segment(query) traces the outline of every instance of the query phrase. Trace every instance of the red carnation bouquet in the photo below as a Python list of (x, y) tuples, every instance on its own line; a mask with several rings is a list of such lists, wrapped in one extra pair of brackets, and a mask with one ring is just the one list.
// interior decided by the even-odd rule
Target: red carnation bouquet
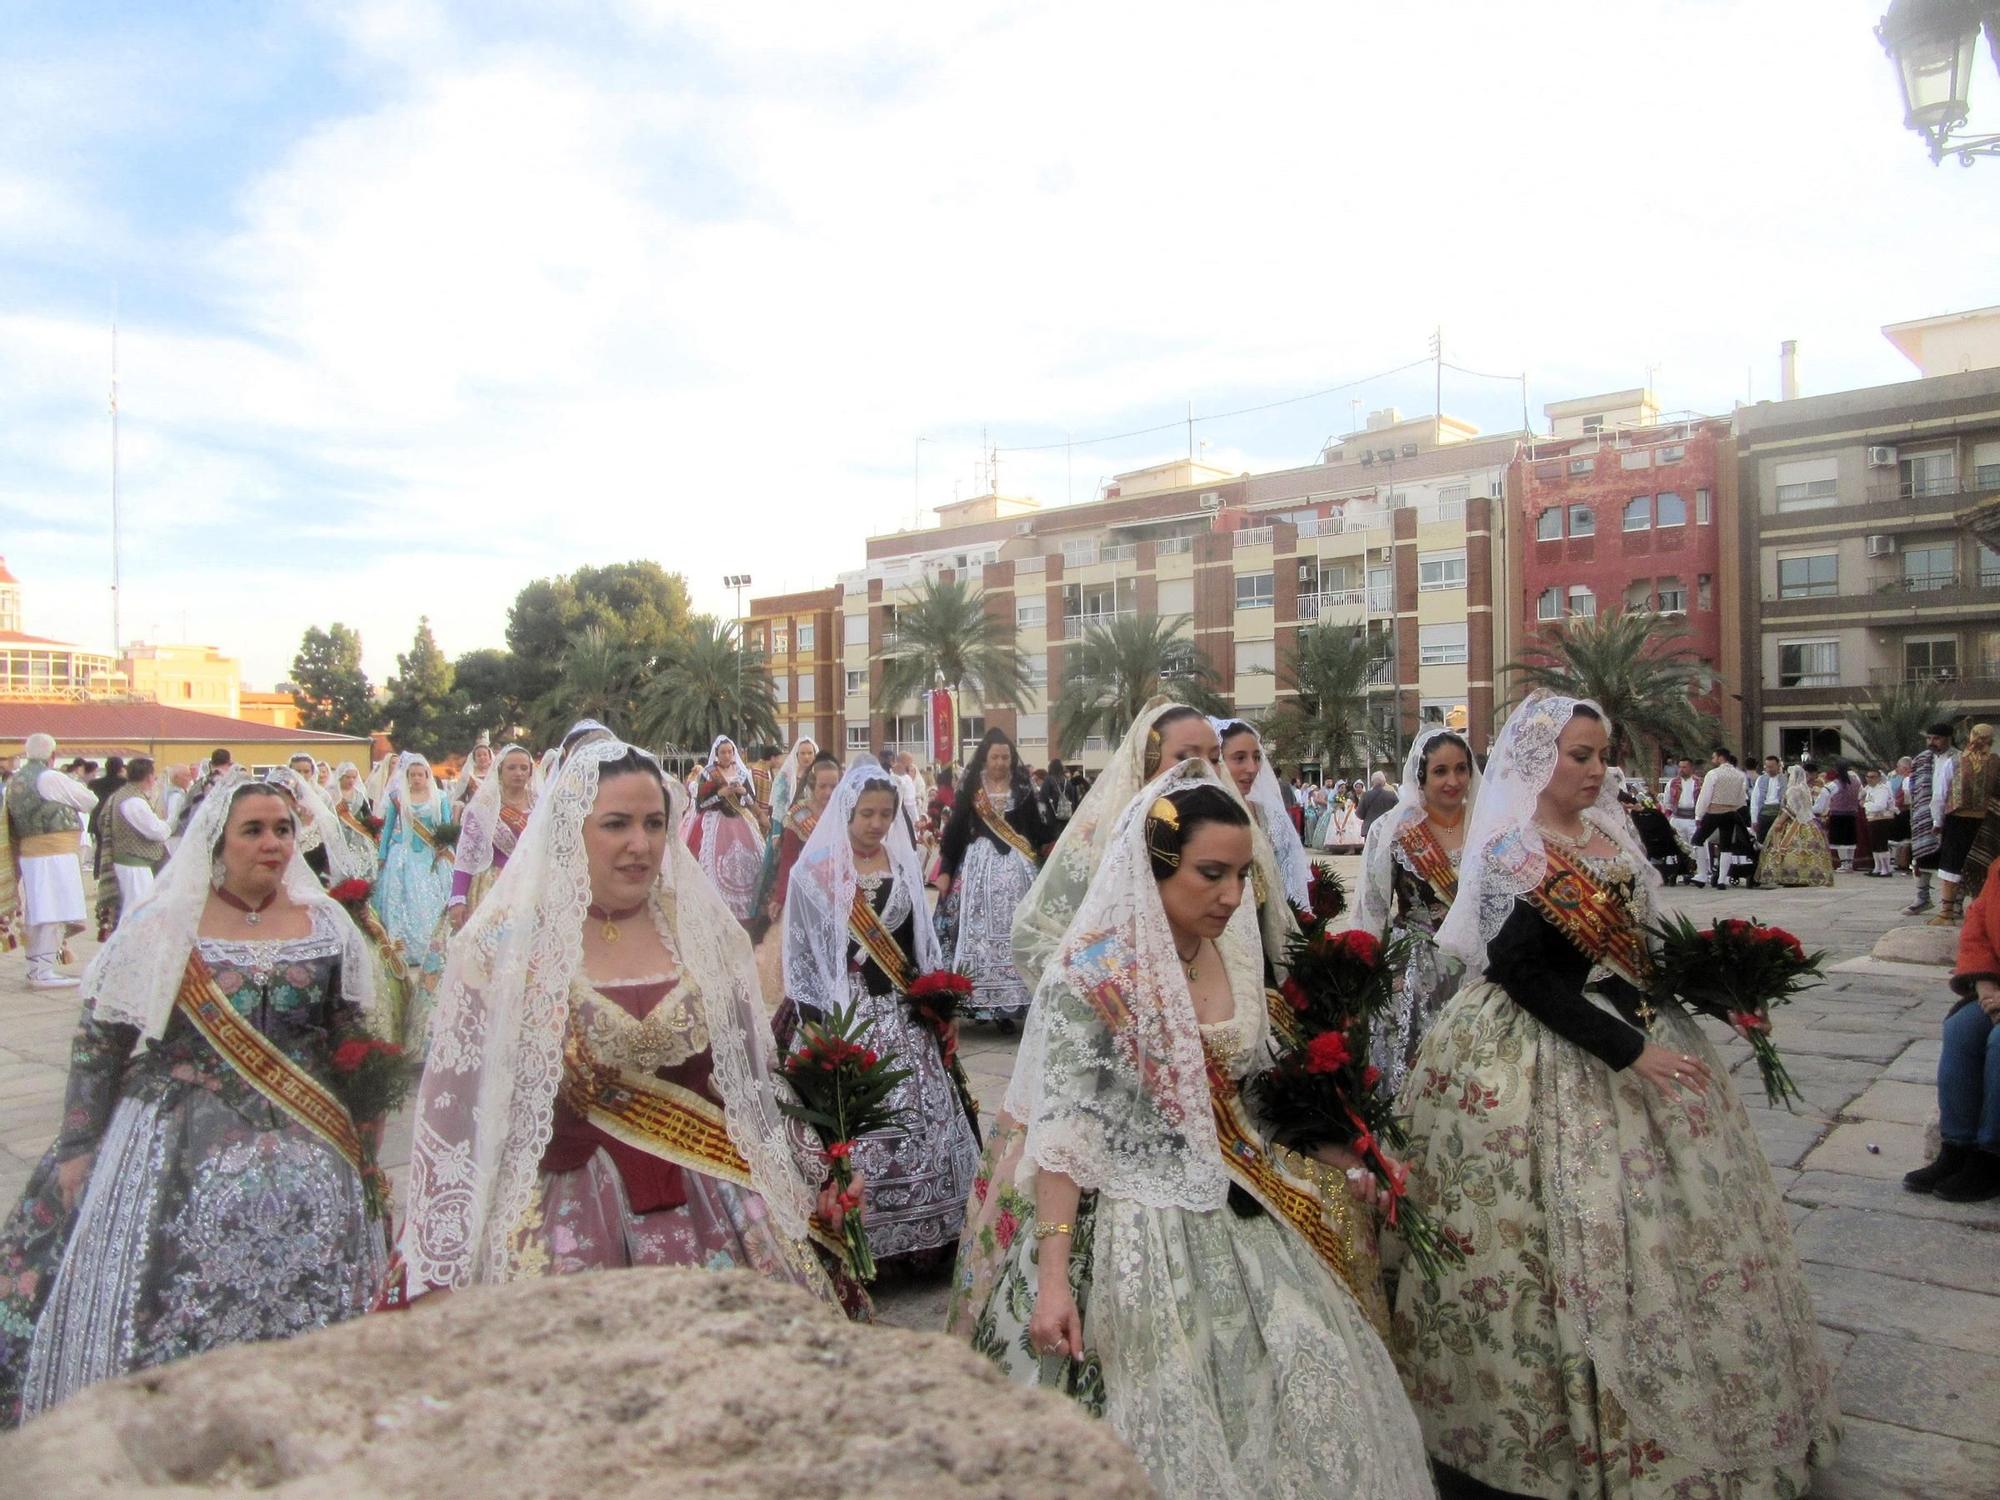
[(1657, 946), (1652, 994), (1657, 999), (1676, 999), (1690, 1011), (1725, 1021), (1747, 1041), (1758, 1064), (1770, 1103), (1793, 1108), (1802, 1097), (1771, 1039), (1771, 1009), (1821, 981), (1825, 952), (1806, 953), (1797, 937), (1785, 929), (1742, 919), (1721, 919), (1708, 929), (1699, 929), (1685, 916), (1674, 916), (1648, 929)]
[(951, 968), (930, 971), (913, 980), (904, 994), (913, 1018), (937, 1035), (941, 1055), (975, 1135), (979, 1137), (978, 1104), (959, 1058), (956, 1023), (975, 993), (974, 981), (967, 975)]
[(330, 897), (348, 908), (352, 914), (356, 908), (366, 905), (371, 898), (373, 882), (369, 879), (357, 877), (339, 882), (330, 887), (328, 893)]
[(811, 1126), (819, 1136), (830, 1163), (832, 1181), (839, 1187), (843, 1221), (836, 1227), (844, 1240), (853, 1274), (863, 1282), (872, 1281), (877, 1271), (861, 1220), (861, 1193), (853, 1187), (852, 1149), (857, 1137), (896, 1123), (904, 1112), (887, 1104), (888, 1096), (911, 1072), (892, 1065), (894, 1058), (866, 1045), (863, 1039), (873, 1023), (860, 1017), (858, 1003), (832, 1010), (821, 1022), (802, 1021), (798, 1048), (783, 1061), (782, 1072), (797, 1099), (779, 1101), (782, 1112)]
[(1388, 1149), (1403, 1149), (1407, 1141), (1389, 1103), (1377, 1095), (1378, 1070), (1368, 1063), (1370, 1032), (1393, 999), (1393, 980), (1408, 951), (1406, 938), (1385, 945), (1365, 930), (1333, 931), (1327, 920), (1304, 921), (1287, 952), (1289, 975), (1278, 990), (1285, 1003), (1273, 1017), (1275, 1064), (1250, 1078), (1245, 1088), (1276, 1140), (1304, 1154), (1326, 1146), (1346, 1147), (1378, 1179), (1388, 1224), (1403, 1239), (1416, 1266), (1429, 1278), (1461, 1254), (1429, 1215), (1407, 1200), (1407, 1168)]
[(362, 1174), (369, 1214), (386, 1220), (390, 1211), (390, 1183), (373, 1158), (381, 1121), (406, 1101), (420, 1069), (402, 1047), (365, 1034), (351, 1035), (336, 1046), (330, 1058), (333, 1090), (360, 1128), (368, 1158)]

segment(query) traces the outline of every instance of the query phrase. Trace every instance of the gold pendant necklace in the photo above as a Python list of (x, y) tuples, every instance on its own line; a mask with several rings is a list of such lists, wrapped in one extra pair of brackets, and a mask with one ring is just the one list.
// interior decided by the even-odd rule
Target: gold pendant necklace
[(1182, 957), (1176, 947), (1176, 956), (1183, 968), (1187, 979), (1191, 982), (1195, 979), (1197, 966), (1202, 948), (1202, 940), (1198, 940), (1192, 957)]
[(628, 909), (619, 911), (608, 911), (593, 902), (588, 906), (588, 914), (592, 919), (601, 921), (603, 925), (599, 933), (606, 943), (616, 943), (621, 935), (618, 923), (632, 918), (645, 909), (646, 902), (642, 902)]

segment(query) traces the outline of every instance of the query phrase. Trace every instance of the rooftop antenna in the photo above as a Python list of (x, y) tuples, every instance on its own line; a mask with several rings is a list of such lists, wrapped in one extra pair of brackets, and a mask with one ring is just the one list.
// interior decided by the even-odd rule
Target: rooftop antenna
[(120, 651), (122, 631), (120, 589), (121, 525), (119, 493), (118, 315), (117, 297), (114, 292), (114, 318), (112, 328), (109, 406), (111, 425), (111, 497), (112, 565), (111, 597), (112, 611), (112, 654), (115, 659)]

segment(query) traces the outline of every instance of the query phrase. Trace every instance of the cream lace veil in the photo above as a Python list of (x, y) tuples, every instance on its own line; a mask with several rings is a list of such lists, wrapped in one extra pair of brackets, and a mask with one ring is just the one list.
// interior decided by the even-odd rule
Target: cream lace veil
[[(238, 769), (217, 783), (196, 810), (179, 847), (164, 868), (150, 893), (122, 918), (116, 931), (88, 966), (80, 992), (100, 1024), (126, 1024), (140, 1028), (140, 1045), (164, 1036), (204, 908), (215, 886), (213, 861), (236, 799), (253, 790), (272, 790)], [(293, 903), (322, 911), (341, 944), (340, 977), (343, 998), (367, 1011), (374, 1003), (374, 966), (370, 950), (344, 909), (328, 896), (296, 847), (281, 880)]]
[[(1419, 732), (1407, 753), (1395, 806), (1375, 821), (1365, 838), (1360, 889), (1353, 926), (1379, 936), (1386, 933), (1393, 915), (1392, 868), (1395, 841), (1409, 821), (1427, 816), (1427, 803), (1419, 780), (1425, 752), (1433, 741), (1447, 734), (1464, 741), (1465, 736), (1442, 725), (1431, 725)], [(1483, 781), (1477, 759), (1467, 750), (1472, 772), (1464, 803), (1468, 832), (1478, 804)]]
[[(550, 1138), (573, 985), (583, 978), (583, 927), (591, 892), (583, 825), (597, 798), (600, 766), (633, 748), (606, 736), (572, 747), (489, 895), (451, 946), (439, 990), (426, 1070), (419, 1089), (403, 1250), (413, 1288), (504, 1281), (514, 1275), (513, 1244), (537, 1198), (540, 1158)], [(814, 1197), (794, 1159), (777, 1101), (769, 1028), (747, 936), (679, 840), (670, 839), (652, 902), (653, 921), (677, 957), (688, 1002), (702, 1006), (710, 1040), (713, 1081), (723, 1100), (728, 1134), (749, 1165), (752, 1183), (783, 1234), (803, 1237)]]
[[(1310, 901), (1311, 863), (1299, 833), (1293, 824), (1260, 730), (1244, 720), (1226, 718), (1210, 718), (1219, 737), (1233, 724), (1236, 734), (1247, 730), (1258, 741), (1259, 769), (1246, 800), (1257, 816), (1269, 844), (1286, 900), (1295, 908), (1306, 909)], [(1234, 781), (1225, 774), (1224, 780)]]
[[(783, 920), (784, 981), (787, 998), (825, 1011), (847, 1002), (849, 910), (859, 881), (848, 830), (858, 799), (867, 790), (880, 787), (900, 799), (893, 777), (871, 761), (846, 773), (800, 854), (791, 877)], [(903, 816), (894, 817), (885, 843), (893, 873), (915, 905), (916, 967), (920, 974), (942, 967), (942, 955), (927, 906), (921, 866)]]
[[(1154, 1207), (1209, 1211), (1222, 1207), (1228, 1183), (1216, 1134), (1204, 1050), (1185, 974), (1178, 961), (1146, 845), (1146, 818), (1160, 796), (1201, 784), (1224, 785), (1204, 761), (1182, 762), (1139, 789), (1108, 830), (1103, 861), (1038, 984), (1003, 1108), (1027, 1127), (1018, 1179), (1025, 1188), (1040, 1169), (1067, 1174), (1081, 1186)], [(1248, 1045), (1261, 1045), (1264, 1017), (1261, 940), (1253, 901), (1243, 901), (1219, 943), (1237, 1000), (1237, 1023), (1251, 1028)]]
[(454, 857), (454, 870), (478, 876), (494, 864), (494, 830), (499, 820), (502, 794), (500, 771), (507, 758), (516, 754), (526, 757), (530, 763), (529, 802), (531, 811), (542, 791), (542, 771), (529, 749), (511, 741), (498, 751), (462, 816), (460, 834)]
[(271, 770), (265, 779), (286, 789), (301, 812), (297, 843), (301, 855), (325, 845), (330, 885), (352, 879), (372, 880), (376, 873), (376, 851), (372, 842), (360, 841), (360, 836), (341, 822), (322, 790), (285, 765)]
[[(1439, 947), (1464, 963), (1471, 978), (1485, 974), (1486, 949), (1505, 923), (1517, 898), (1540, 885), (1547, 869), (1545, 844), (1535, 820), (1539, 795), (1550, 781), (1557, 761), (1558, 739), (1580, 705), (1599, 713), (1608, 734), (1613, 724), (1593, 702), (1537, 691), (1517, 707), (1496, 737), (1477, 805), (1470, 815), (1460, 865), (1458, 894), (1438, 934)], [(1586, 818), (1626, 853), (1639, 879), (1654, 887), (1660, 883), (1616, 797), (1615, 782), (1607, 775)]]
[(811, 736), (802, 735), (795, 742), (774, 773), (772, 785), (772, 823), (774, 829), (783, 823), (793, 804), (803, 793), (804, 777), (811, 764), (813, 756), (807, 756), (803, 765), (800, 759), (802, 749), (810, 746), (816, 754), (818, 747)]

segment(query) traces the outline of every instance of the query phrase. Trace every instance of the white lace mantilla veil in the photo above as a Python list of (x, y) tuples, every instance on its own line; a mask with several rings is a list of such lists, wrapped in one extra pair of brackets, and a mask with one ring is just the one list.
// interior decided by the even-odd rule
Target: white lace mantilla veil
[(1392, 870), (1394, 844), (1407, 822), (1427, 816), (1427, 803), (1419, 778), (1426, 749), (1439, 737), (1448, 735), (1467, 743), (1471, 774), (1464, 805), (1469, 835), (1484, 781), (1476, 757), (1472, 756), (1465, 735), (1442, 725), (1432, 725), (1420, 730), (1407, 753), (1394, 807), (1376, 820), (1365, 838), (1360, 887), (1352, 926), (1379, 936), (1386, 933), (1393, 917)]
[(416, 752), (406, 751), (398, 755), (385, 789), (386, 804), (391, 802), (399, 806), (399, 817), (406, 822), (414, 816), (408, 785), (408, 772), (413, 765), (421, 764), (431, 775), (432, 799), (449, 796), (438, 782), (428, 758)]
[[(791, 876), (783, 918), (782, 946), (785, 993), (793, 1001), (825, 1011), (847, 1004), (849, 912), (858, 881), (848, 826), (861, 794), (876, 787), (894, 794), (900, 811), (900, 795), (891, 775), (872, 762), (846, 773), (798, 857)], [(916, 968), (920, 974), (944, 967), (940, 945), (926, 905), (921, 865), (902, 816), (893, 818), (885, 843), (893, 873), (915, 903)]]
[[(600, 767), (635, 748), (606, 736), (572, 748), (489, 895), (452, 944), (439, 988), (428, 1059), (419, 1090), (409, 1177), (408, 1216), (401, 1243), (412, 1289), (506, 1281), (515, 1273), (511, 1245), (537, 1198), (540, 1161), (551, 1134), (573, 986), (583, 979), (583, 928), (591, 890), (582, 826), (597, 797)], [(723, 1100), (727, 1128), (780, 1232), (802, 1239), (815, 1198), (794, 1157), (778, 1101), (770, 1032), (747, 936), (683, 845), (671, 838), (651, 904), (654, 923), (679, 960), (682, 992), (702, 1009), (710, 1040), (713, 1081)]]
[[(149, 894), (123, 916), (116, 930), (88, 966), (80, 991), (81, 998), (95, 1004), (94, 1019), (101, 1024), (128, 1024), (140, 1029), (139, 1046), (162, 1037), (172, 1013), (202, 913), (215, 886), (213, 863), (234, 801), (247, 788), (269, 788), (237, 769), (217, 783), (196, 810), (179, 847), (166, 864)], [(330, 898), (296, 847), (281, 880), (293, 903), (325, 912), (340, 942), (340, 979), (342, 998), (368, 1012), (374, 1005), (374, 965), (368, 944), (339, 903)]]
[(1788, 770), (1785, 790), (1783, 796), (1783, 808), (1797, 821), (1803, 823), (1812, 821), (1813, 794), (1803, 767), (1795, 764)]
[[(1470, 815), (1460, 863), (1458, 893), (1438, 935), (1439, 947), (1466, 965), (1468, 981), (1484, 974), (1487, 948), (1509, 917), (1517, 898), (1540, 885), (1547, 868), (1544, 842), (1535, 822), (1538, 799), (1556, 767), (1558, 738), (1580, 705), (1600, 714), (1607, 736), (1614, 726), (1594, 702), (1536, 691), (1513, 711), (1494, 742), (1477, 806)], [(1656, 889), (1660, 882), (1616, 796), (1614, 781), (1607, 775), (1586, 818), (1626, 853), (1639, 880)]]
[(811, 735), (801, 735), (794, 743), (774, 774), (772, 785), (772, 821), (774, 828), (783, 822), (795, 801), (802, 795), (803, 779), (811, 764), (811, 757), (802, 768), (798, 763), (802, 747), (812, 746), (816, 754), (818, 747)]
[[(1154, 1207), (1209, 1211), (1222, 1207), (1229, 1183), (1215, 1129), (1205, 1054), (1185, 972), (1179, 964), (1146, 843), (1146, 818), (1160, 796), (1200, 784), (1228, 787), (1204, 761), (1188, 760), (1166, 771), (1130, 797), (1105, 839), (1105, 853), (1079, 909), (1038, 983), (1003, 1108), (1027, 1129), (1017, 1181), (1028, 1192), (1038, 1169), (1064, 1173), (1085, 1188)], [(1252, 901), (1243, 901), (1218, 945), (1253, 1049), (1263, 1043), (1262, 942)]]
[(336, 884), (352, 879), (373, 880), (377, 870), (374, 844), (357, 845), (319, 788), (286, 765), (268, 771), (266, 780), (287, 789), (302, 813), (310, 813), (311, 821), (300, 818), (297, 842), (301, 856), (322, 845), (326, 848), (329, 883)]
[(703, 763), (703, 769), (706, 774), (712, 775), (720, 773), (718, 758), (721, 745), (728, 744), (738, 752), (730, 770), (726, 773), (729, 779), (747, 787), (753, 785), (751, 774), (742, 754), (741, 748), (729, 735), (718, 735), (712, 742), (710, 750)]
[(508, 742), (496, 753), (488, 772), (462, 814), (460, 835), (454, 858), (454, 866), (476, 876), (494, 864), (494, 830), (499, 820), (502, 791), (499, 772), (508, 755), (519, 754), (529, 758), (531, 773), (528, 791), (531, 811), (542, 791), (542, 773), (531, 752), (518, 743)]
[[(1156, 724), (1168, 713), (1190, 707), (1162, 694), (1147, 702), (1116, 751), (1078, 805), (1016, 911), (1011, 932), (1012, 951), (1018, 972), (1032, 992), (1075, 914), (1105, 852), (1110, 828), (1149, 778), (1146, 767), (1149, 752), (1157, 755)], [(1266, 899), (1260, 905), (1259, 918), (1267, 954), (1281, 964), (1290, 936), (1298, 930), (1295, 916), (1285, 899)], [(1284, 894), (1274, 853), (1259, 818), (1252, 814), (1253, 853), (1268, 896), (1281, 898)], [(1230, 797), (1243, 801), (1228, 776), (1219, 781)]]
[(1248, 730), (1257, 740), (1259, 751), (1259, 770), (1246, 800), (1255, 813), (1268, 841), (1286, 900), (1295, 908), (1306, 909), (1309, 905), (1312, 868), (1309, 856), (1285, 806), (1278, 779), (1269, 757), (1261, 731), (1243, 719), (1211, 717), (1210, 721), (1220, 738), (1226, 726), (1237, 726), (1238, 733)]

